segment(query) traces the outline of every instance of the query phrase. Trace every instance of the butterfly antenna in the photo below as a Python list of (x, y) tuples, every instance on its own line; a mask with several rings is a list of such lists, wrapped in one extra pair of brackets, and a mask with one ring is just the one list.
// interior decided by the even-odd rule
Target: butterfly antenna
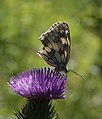
[(72, 72), (77, 75), (82, 79), (84, 79), (83, 76), (74, 71), (69, 69), (70, 72)]

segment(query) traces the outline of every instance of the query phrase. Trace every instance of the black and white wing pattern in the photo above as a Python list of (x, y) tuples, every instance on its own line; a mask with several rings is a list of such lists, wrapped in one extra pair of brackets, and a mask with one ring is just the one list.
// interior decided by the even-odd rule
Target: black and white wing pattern
[(66, 66), (68, 63), (70, 56), (70, 47), (71, 43), (70, 38), (70, 33), (68, 24), (64, 22), (60, 22), (60, 21), (54, 24), (44, 33), (39, 37), (39, 40), (42, 42), (43, 46), (42, 50), (37, 53), (40, 57), (41, 57), (50, 65), (56, 68), (54, 69), (58, 71), (63, 71), (68, 72), (68, 71), (66, 67)]

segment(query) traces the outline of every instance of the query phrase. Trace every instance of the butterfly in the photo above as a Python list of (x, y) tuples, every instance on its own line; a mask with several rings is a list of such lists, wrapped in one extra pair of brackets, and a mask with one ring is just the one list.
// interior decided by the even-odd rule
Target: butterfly
[(67, 67), (66, 67), (69, 61), (70, 55), (70, 48), (71, 44), (70, 37), (70, 32), (68, 24), (64, 22), (58, 21), (60, 22), (57, 22), (51, 26), (48, 30), (39, 37), (39, 40), (42, 42), (43, 46), (42, 50), (40, 50), (37, 54), (41, 57), (50, 65), (56, 68), (54, 69), (57, 71), (63, 71), (68, 72), (68, 71)]
[(45, 33), (41, 34), (41, 36), (39, 38), (40, 41), (42, 42), (43, 46), (42, 50), (38, 51), (37, 55), (38, 54), (41, 57), (50, 65), (56, 68), (55, 69), (55, 70), (61, 72), (59, 71), (64, 71), (66, 73), (70, 71), (74, 73), (83, 79), (84, 79), (81, 75), (70, 69), (68, 69), (67, 65), (69, 61), (70, 57), (71, 42), (70, 37), (70, 30), (68, 24), (64, 22), (58, 21), (60, 22), (57, 22), (50, 27)]

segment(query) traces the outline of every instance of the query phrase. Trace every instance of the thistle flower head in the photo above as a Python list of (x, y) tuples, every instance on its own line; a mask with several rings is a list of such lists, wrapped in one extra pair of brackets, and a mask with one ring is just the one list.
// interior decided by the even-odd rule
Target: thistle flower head
[(66, 80), (67, 78), (59, 73), (50, 69), (51, 68), (46, 69), (48, 68), (42, 68), (40, 69), (32, 69), (28, 71), (22, 73), (12, 77), (9, 84), (10, 86), (16, 93), (17, 94), (21, 96), (25, 97), (29, 99), (60, 99), (65, 97)]

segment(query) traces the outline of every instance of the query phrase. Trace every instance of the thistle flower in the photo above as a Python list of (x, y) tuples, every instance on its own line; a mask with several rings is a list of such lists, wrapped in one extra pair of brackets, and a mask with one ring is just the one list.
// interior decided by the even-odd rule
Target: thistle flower
[(42, 99), (40, 100), (45, 99), (61, 99), (65, 97), (66, 80), (67, 78), (59, 73), (59, 72), (54, 71), (49, 68), (48, 69), (46, 68), (42, 68), (40, 69), (32, 69), (28, 71), (22, 73), (12, 77), (9, 84), (10, 86), (16, 93), (17, 94), (21, 96), (25, 97), (29, 99)]

